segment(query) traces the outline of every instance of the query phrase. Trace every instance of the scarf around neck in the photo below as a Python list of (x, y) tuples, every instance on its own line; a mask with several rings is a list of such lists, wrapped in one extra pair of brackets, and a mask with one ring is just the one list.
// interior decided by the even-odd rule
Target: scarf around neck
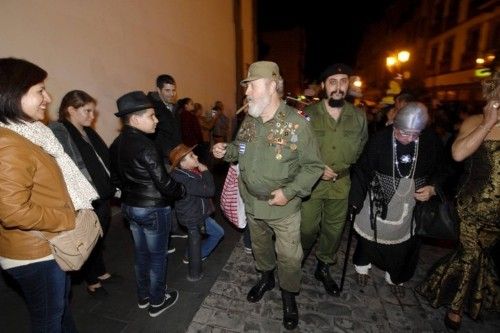
[(55, 159), (62, 173), (69, 195), (76, 210), (83, 209), (93, 209), (91, 202), (99, 197), (96, 191), (80, 171), (73, 161), (64, 151), (62, 146), (49, 128), (39, 121), (31, 122), (22, 121), (19, 123), (10, 123), (8, 124), (0, 123), (0, 127), (6, 128), (15, 132), (41, 148)]

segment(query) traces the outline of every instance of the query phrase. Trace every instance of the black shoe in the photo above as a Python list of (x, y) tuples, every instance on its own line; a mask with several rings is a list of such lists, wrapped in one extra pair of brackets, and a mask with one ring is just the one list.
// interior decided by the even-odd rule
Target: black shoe
[(251, 288), (247, 296), (247, 301), (254, 303), (260, 301), (266, 291), (274, 289), (275, 283), (274, 274), (274, 270), (266, 271), (262, 273), (260, 279), (255, 286)]
[(317, 267), (315, 273), (315, 278), (323, 283), (324, 287), (328, 294), (332, 295), (333, 296), (339, 296), (340, 292), (339, 288), (335, 281), (334, 281), (330, 275), (329, 270), (328, 264), (325, 263), (319, 260), (318, 261)]
[(179, 295), (177, 290), (173, 289), (171, 289), (165, 294), (165, 298), (163, 302), (159, 305), (150, 305), (149, 308), (148, 312), (151, 317), (155, 317), (158, 316), (166, 310), (171, 307), (177, 302)]
[(92, 290), (87, 287), (87, 293), (93, 297), (99, 299), (107, 297), (109, 294), (104, 287), (101, 286), (101, 287), (94, 288), (94, 290)]
[(284, 327), (288, 330), (292, 330), (297, 327), (299, 317), (297, 305), (295, 299), (295, 294), (291, 292), (285, 291), (287, 290), (282, 290), (283, 314), (283, 323)]
[(98, 277), (99, 282), (108, 284), (109, 283), (120, 283), (124, 281), (124, 277), (120, 275), (116, 274), (111, 274), (110, 277), (103, 279), (102, 279)]
[(150, 304), (149, 301), (149, 297), (147, 297), (138, 301), (138, 306), (140, 309), (144, 309), (148, 308)]

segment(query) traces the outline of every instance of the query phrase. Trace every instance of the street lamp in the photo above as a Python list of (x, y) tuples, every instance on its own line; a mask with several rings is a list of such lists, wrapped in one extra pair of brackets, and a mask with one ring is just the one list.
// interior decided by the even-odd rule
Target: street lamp
[(409, 71), (402, 72), (402, 68), (405, 63), (409, 61), (411, 55), (409, 51), (405, 50), (400, 50), (402, 51), (396, 52), (386, 57), (386, 66), (391, 73), (395, 72), (396, 76), (395, 78), (399, 80), (408, 79), (411, 75)]

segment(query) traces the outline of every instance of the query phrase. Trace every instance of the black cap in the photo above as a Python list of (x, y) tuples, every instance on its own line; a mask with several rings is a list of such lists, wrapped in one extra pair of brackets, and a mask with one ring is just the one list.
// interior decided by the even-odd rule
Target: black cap
[(323, 82), (329, 77), (336, 74), (346, 74), (347, 76), (351, 76), (353, 71), (352, 72), (352, 68), (342, 63), (337, 63), (327, 67), (321, 74), (320, 77), (320, 81)]
[(143, 91), (133, 91), (122, 96), (116, 101), (119, 112), (115, 113), (115, 116), (120, 117), (138, 111), (154, 107)]

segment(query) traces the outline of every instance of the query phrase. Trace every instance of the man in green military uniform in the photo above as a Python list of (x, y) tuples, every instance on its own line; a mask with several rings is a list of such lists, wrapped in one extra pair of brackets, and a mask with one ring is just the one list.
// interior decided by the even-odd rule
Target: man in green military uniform
[(366, 114), (344, 99), (349, 87), (350, 68), (344, 64), (334, 64), (325, 69), (320, 78), (325, 95), (324, 99), (314, 105), (308, 106), (305, 110), (311, 118), (310, 124), (318, 143), (324, 167), (323, 173), (320, 180), (315, 186), (311, 195), (302, 205), (301, 240), (306, 258), (316, 241), (318, 241), (316, 256), (318, 261), (315, 273), (315, 278), (322, 282), (327, 292), (331, 295), (337, 296), (339, 292), (339, 287), (332, 278), (328, 267), (336, 262), (336, 254), (344, 227), (348, 204), (348, 196), (351, 184), (350, 177), (350, 166), (355, 163), (362, 151), (368, 137)]
[(275, 284), (274, 271), (276, 267), (282, 294), (284, 316), (282, 321), (286, 329), (294, 329), (298, 323), (298, 311), (294, 295), (299, 292), (301, 277), (301, 262), (303, 255), (300, 239), (301, 199), (309, 195), (312, 187), (322, 174), (324, 165), (320, 157), (318, 147), (307, 120), (294, 109), (286, 105), (280, 98), (283, 91), (283, 80), (280, 75), (278, 66), (274, 62), (260, 61), (251, 65), (246, 79), (241, 82), (246, 88), (246, 94), (249, 105), (248, 115), (241, 126), (235, 141), (229, 144), (223, 143), (215, 144), (213, 148), (214, 156), (231, 162), (238, 161), (240, 170), (239, 187), (244, 202), (251, 235), (253, 252), (255, 257), (257, 270), (261, 272), (261, 278), (249, 292), (246, 299), (250, 302), (258, 302), (267, 290), (273, 289)]

